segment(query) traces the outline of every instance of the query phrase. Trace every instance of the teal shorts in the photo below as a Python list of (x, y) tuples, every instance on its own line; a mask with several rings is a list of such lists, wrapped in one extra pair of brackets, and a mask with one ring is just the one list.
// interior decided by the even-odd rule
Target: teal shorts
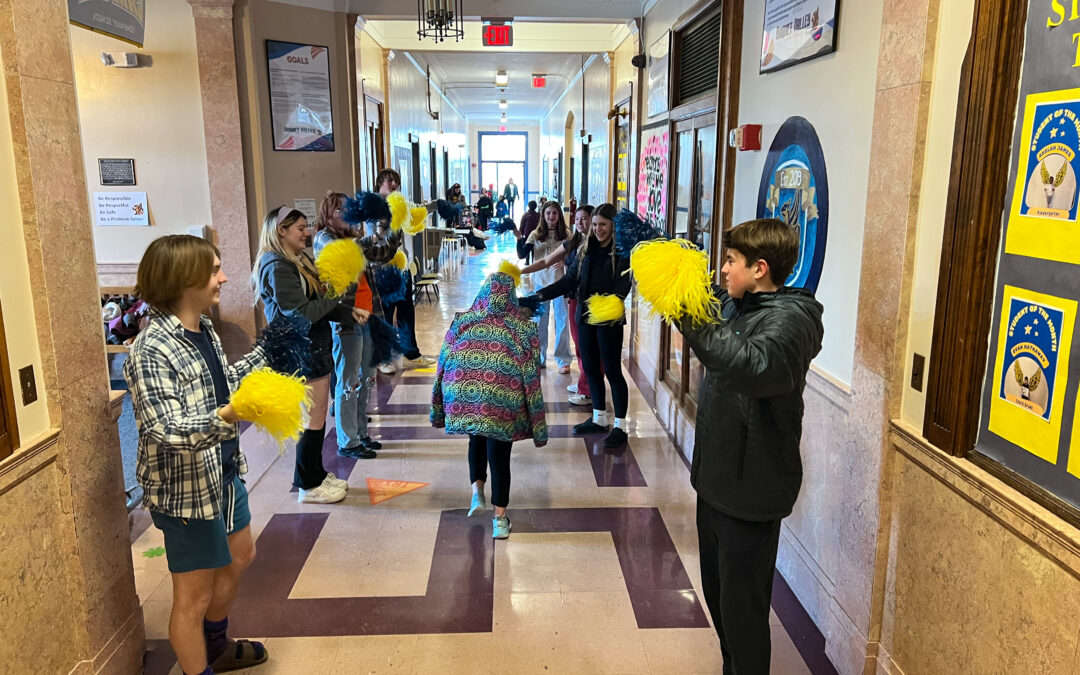
[(228, 536), (248, 526), (251, 518), (246, 487), (240, 478), (236, 477), (225, 488), (221, 514), (215, 519), (197, 519), (181, 518), (151, 511), (151, 516), (155, 526), (164, 533), (166, 555), (169, 571), (173, 573), (181, 573), (204, 569), (214, 569), (228, 566), (232, 561), (228, 543)]

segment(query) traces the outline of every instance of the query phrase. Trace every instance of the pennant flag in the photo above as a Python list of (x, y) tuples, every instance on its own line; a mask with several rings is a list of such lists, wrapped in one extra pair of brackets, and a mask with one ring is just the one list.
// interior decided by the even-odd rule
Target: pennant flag
[(411, 492), (429, 485), (430, 483), (371, 478), (366, 479), (369, 494), (370, 504), (375, 505), (406, 493)]

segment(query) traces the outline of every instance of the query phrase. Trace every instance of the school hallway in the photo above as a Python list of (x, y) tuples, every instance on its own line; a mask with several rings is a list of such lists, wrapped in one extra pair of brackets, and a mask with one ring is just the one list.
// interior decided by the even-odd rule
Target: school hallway
[[(230, 621), (230, 633), (266, 641), (270, 661), (245, 672), (263, 675), (303, 673), (721, 673), (720, 645), (706, 617), (699, 579), (694, 496), (686, 465), (650, 409), (650, 391), (640, 391), (630, 376), (630, 443), (622, 452), (604, 451), (601, 436), (574, 438), (571, 429), (589, 410), (568, 405), (566, 386), (577, 380), (577, 364), (569, 376), (550, 366), (542, 374), (550, 441), (541, 449), (526, 441), (514, 444), (509, 510), (513, 530), (509, 540), (493, 541), (490, 506), (482, 517), (466, 518), (470, 495), (465, 436), (449, 436), (428, 422), (435, 367), (379, 376), (371, 405), (372, 435), (384, 444), (374, 461), (338, 458), (330, 419), (324, 450), (326, 468), (350, 483), (347, 500), (335, 505), (300, 505), (291, 486), (293, 467), (292, 443), (279, 456), (276, 444), (249, 427), (240, 438), (252, 468), (246, 477), (258, 558), (245, 575)], [(178, 674), (167, 639), (171, 589), (161, 533), (140, 509), (131, 550), (150, 652), (145, 673)], [(441, 282), (441, 299), (417, 303), (418, 338), (424, 353), (435, 357), (455, 312), (467, 309), (486, 276), (514, 254), (513, 236), (489, 239), (487, 251), (473, 253)], [(787, 674), (834, 672), (822, 653), (817, 655), (824, 668), (810, 669), (788, 633), (804, 637), (812, 625), (785, 587), (774, 592), (772, 673)], [(427, 485), (372, 484), (378, 479)], [(803, 650), (822, 650), (807, 636)], [(379, 502), (399, 489), (417, 488)]]

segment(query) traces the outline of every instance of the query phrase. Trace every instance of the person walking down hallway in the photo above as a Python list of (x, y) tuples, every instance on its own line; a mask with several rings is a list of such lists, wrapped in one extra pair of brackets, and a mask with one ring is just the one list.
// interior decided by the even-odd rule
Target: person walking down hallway
[[(542, 212), (539, 226), (534, 230), (524, 242), (519, 241), (517, 251), (519, 258), (527, 258), (531, 256), (540, 259), (559, 249), (570, 237), (561, 206), (555, 202), (548, 202)], [(569, 345), (568, 310), (566, 299), (560, 296), (553, 296), (549, 303), (549, 311), (540, 312), (538, 323), (540, 346), (540, 368), (546, 368), (549, 320), (553, 314), (555, 336), (554, 357), (558, 366), (560, 374), (569, 374), (572, 358)], [(543, 285), (551, 285), (563, 275), (563, 265), (559, 263), (535, 273), (536, 283)]]
[(299, 489), (298, 502), (303, 503), (335, 503), (346, 499), (347, 482), (338, 478), (324, 468), (322, 454), (330, 392), (330, 374), (333, 369), (332, 338), (331, 322), (365, 324), (371, 312), (327, 297), (312, 259), (305, 249), (306, 217), (299, 211), (286, 206), (270, 210), (264, 217), (259, 240), (260, 245), (251, 281), (263, 304), (264, 313), (268, 323), (280, 316), (302, 315), (311, 325), (309, 334), (311, 365), (308, 382), (313, 402), (308, 412), (308, 425), (297, 444), (293, 485)]
[(699, 394), (691, 482), (697, 493), (697, 525), (703, 594), (721, 643), (725, 675), (763, 675), (769, 672), (771, 648), (769, 608), (782, 519), (790, 515), (800, 489), (802, 477), (800, 445), (805, 379), (811, 361), (822, 348), (822, 307), (808, 291), (783, 286), (797, 259), (800, 236), (780, 220), (766, 219), (746, 222), (724, 233), (726, 289), (719, 292), (723, 322), (700, 324), (686, 318), (678, 322), (679, 331), (707, 370)]
[(507, 202), (509, 214), (513, 217), (514, 211), (514, 206), (519, 196), (518, 187), (514, 182), (514, 180), (511, 176), (503, 189), (502, 196)]

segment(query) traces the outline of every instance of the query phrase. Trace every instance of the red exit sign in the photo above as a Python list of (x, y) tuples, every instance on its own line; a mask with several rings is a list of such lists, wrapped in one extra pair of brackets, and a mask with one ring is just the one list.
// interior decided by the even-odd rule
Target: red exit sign
[(509, 47), (513, 45), (513, 33), (511, 25), (488, 24), (484, 26), (482, 33), (483, 46), (492, 47)]
[(535, 75), (535, 73), (532, 77), (532, 86), (535, 88), (546, 88), (546, 75)]

